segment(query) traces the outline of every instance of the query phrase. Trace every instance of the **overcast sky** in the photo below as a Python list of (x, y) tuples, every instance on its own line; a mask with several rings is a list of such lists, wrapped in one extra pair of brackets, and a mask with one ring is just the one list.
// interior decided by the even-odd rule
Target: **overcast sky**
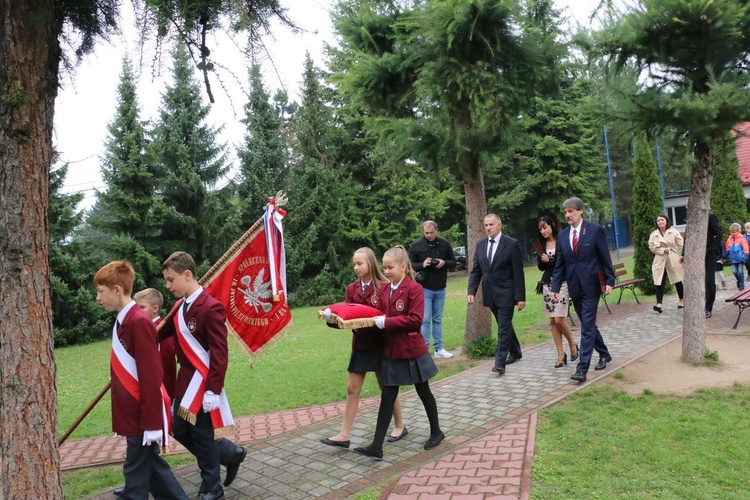
[[(111, 44), (99, 43), (95, 53), (86, 57), (74, 74), (62, 77), (62, 87), (57, 97), (53, 141), (61, 156), (61, 161), (70, 163), (65, 192), (83, 192), (86, 197), (80, 208), (89, 207), (94, 203), (96, 191), (105, 188), (100, 173), (100, 161), (107, 135), (106, 127), (114, 118), (118, 85), (124, 54), (129, 54), (138, 74), (138, 94), (142, 120), (155, 120), (165, 85), (172, 82), (168, 64), (161, 65), (161, 75), (153, 73), (158, 70), (152, 63), (154, 48), (146, 48), (142, 56), (137, 47), (137, 36), (129, 21), (123, 24), (124, 35), (112, 39)], [(323, 51), (324, 45), (333, 41), (329, 12), (334, 0), (282, 0), (292, 20), (304, 29), (303, 33), (295, 34), (285, 27), (275, 27), (274, 38), (265, 38), (267, 53), (261, 61), (265, 87), (271, 97), (279, 87), (288, 90), (291, 100), (297, 100), (306, 51), (310, 53), (317, 67), (323, 67), (325, 63)], [(212, 58), (219, 63), (232, 64), (232, 74), (224, 71), (218, 73), (229, 92), (224, 91), (215, 77), (210, 82), (215, 99), (208, 120), (211, 125), (225, 128), (218, 141), (229, 145), (230, 158), (234, 161), (234, 149), (242, 142), (244, 126), (240, 123), (246, 98), (249, 62), (240, 55), (243, 43), (239, 38), (232, 39), (218, 32), (207, 40), (207, 45), (212, 51)], [(565, 7), (567, 15), (583, 24), (588, 24), (588, 16), (600, 0), (556, 0), (557, 7)], [(130, 2), (122, 2), (124, 14), (132, 19)], [(203, 87), (204, 104), (209, 102)], [(169, 63), (169, 56), (165, 53), (163, 60)]]

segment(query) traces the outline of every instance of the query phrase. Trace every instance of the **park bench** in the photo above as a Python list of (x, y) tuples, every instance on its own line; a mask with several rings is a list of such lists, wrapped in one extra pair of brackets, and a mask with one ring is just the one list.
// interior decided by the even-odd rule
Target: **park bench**
[[(615, 275), (615, 282), (612, 288), (612, 291), (619, 289), (620, 293), (617, 303), (621, 302), (623, 292), (627, 289), (631, 290), (637, 303), (640, 303), (635, 292), (635, 287), (646, 280), (643, 278), (633, 278), (627, 279), (621, 278), (627, 274), (624, 263), (620, 263), (613, 264), (613, 268)], [(611, 314), (611, 311), (607, 302), (606, 294), (602, 294), (601, 297), (603, 299), (609, 313)], [(600, 276), (600, 280), (603, 280), (603, 272)]]
[(742, 313), (745, 308), (750, 307), (750, 288), (746, 288), (737, 292), (733, 295), (725, 300), (725, 302), (732, 302), (739, 307), (738, 317), (733, 327), (735, 330), (737, 327)]

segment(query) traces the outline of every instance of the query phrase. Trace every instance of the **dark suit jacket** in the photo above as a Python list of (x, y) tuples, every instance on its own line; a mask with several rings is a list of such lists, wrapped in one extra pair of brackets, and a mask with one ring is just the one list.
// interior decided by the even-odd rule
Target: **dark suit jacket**
[(147, 430), (156, 430), (162, 428), (162, 400), (160, 388), (162, 381), (162, 369), (156, 342), (156, 331), (151, 319), (136, 305), (129, 310), (117, 331), (120, 342), (128, 353), (135, 359), (140, 395), (140, 402), (133, 397), (116, 377), (113, 370), (111, 376), (111, 394), (112, 428), (115, 433), (125, 436), (140, 436)]
[(556, 264), (553, 273), (551, 290), (556, 293), (560, 291), (563, 282), (567, 282), (568, 289), (571, 299), (583, 294), (593, 297), (598, 297), (601, 293), (601, 287), (598, 274), (600, 268), (604, 273), (606, 284), (612, 286), (615, 281), (615, 277), (604, 231), (600, 226), (583, 220), (579, 234), (577, 255), (573, 254), (570, 242), (570, 226), (559, 233), (556, 246)]
[(501, 233), (500, 240), (496, 242), (497, 246), (491, 266), (488, 260), (487, 255), (489, 239), (485, 238), (478, 242), (475, 251), (468, 287), (468, 295), (476, 295), (480, 282), (482, 283), (483, 305), (487, 307), (512, 307), (521, 301), (525, 301), (525, 283), (521, 250), (516, 240)]
[(421, 328), (424, 312), (424, 289), (407, 275), (393, 294), (389, 284), (382, 285), (378, 294), (379, 299), (377, 307), (385, 313), (385, 337), (384, 356), (393, 359), (410, 359), (417, 358), (428, 352), (427, 346), (421, 333)]
[[(209, 370), (205, 389), (220, 394), (223, 387), (228, 361), (228, 355), (226, 317), (224, 306), (204, 290), (190, 306), (185, 316), (185, 321), (192, 334), (205, 350), (210, 350), (210, 359)], [(175, 340), (177, 358), (180, 365), (175, 392), (176, 397), (182, 399), (196, 369), (182, 348), (180, 342)], [(175, 320), (169, 320), (159, 332), (159, 340), (175, 335), (176, 329)]]
[[(373, 350), (382, 351), (384, 344), (384, 332), (376, 327), (353, 330), (352, 346), (352, 350)], [(362, 304), (377, 308), (379, 299), (373, 282), (364, 293), (362, 291), (361, 280), (358, 280), (348, 286), (346, 292), (346, 302), (351, 303)], [(380, 284), (381, 289), (390, 286), (390, 283)]]

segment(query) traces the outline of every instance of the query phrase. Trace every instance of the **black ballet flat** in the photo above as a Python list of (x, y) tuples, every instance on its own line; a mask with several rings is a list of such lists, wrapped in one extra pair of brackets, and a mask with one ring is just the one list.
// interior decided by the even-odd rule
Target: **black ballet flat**
[(567, 365), (567, 353), (564, 353), (564, 356), (562, 362), (559, 362), (554, 365), (554, 368), (560, 368)]
[(656, 306), (653, 306), (653, 310), (659, 313), (662, 313), (662, 308), (658, 306), (654, 305)]

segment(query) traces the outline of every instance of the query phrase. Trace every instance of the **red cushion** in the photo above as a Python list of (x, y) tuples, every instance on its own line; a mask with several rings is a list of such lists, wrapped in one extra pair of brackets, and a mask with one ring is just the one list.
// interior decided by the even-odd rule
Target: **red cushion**
[[(342, 329), (357, 329), (371, 327), (375, 326), (374, 317), (384, 315), (380, 310), (367, 305), (351, 303), (340, 303), (327, 306), (331, 311), (331, 319), (330, 323), (337, 326)], [(319, 317), (323, 318), (325, 308), (319, 311)]]
[(339, 303), (328, 306), (331, 311), (331, 313), (336, 315), (343, 320), (347, 321), (353, 319), (372, 318), (383, 315), (383, 312), (370, 306), (362, 304), (350, 303)]

